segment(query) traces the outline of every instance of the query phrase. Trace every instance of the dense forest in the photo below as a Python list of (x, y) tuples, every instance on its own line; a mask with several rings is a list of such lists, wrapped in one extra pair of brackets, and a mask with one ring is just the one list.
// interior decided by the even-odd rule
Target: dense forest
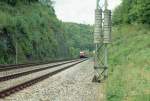
[(1, 0), (0, 3), (0, 64), (9, 63), (15, 63), (15, 58), (19, 59), (18, 60), (18, 63), (22, 63), (30, 61), (46, 61), (54, 59), (61, 59), (66, 58), (77, 57), (79, 53), (80, 50), (92, 50), (92, 26), (80, 24), (68, 23), (63, 22), (58, 20), (52, 5), (53, 2), (50, 0)]
[(113, 42), (109, 49), (110, 53), (109, 61), (110, 65), (109, 72), (109, 76), (107, 84), (107, 100), (110, 101), (149, 101), (150, 99), (150, 77), (150, 45), (150, 0), (122, 0), (122, 2), (116, 9), (113, 13), (113, 32), (112, 34), (113, 38)]

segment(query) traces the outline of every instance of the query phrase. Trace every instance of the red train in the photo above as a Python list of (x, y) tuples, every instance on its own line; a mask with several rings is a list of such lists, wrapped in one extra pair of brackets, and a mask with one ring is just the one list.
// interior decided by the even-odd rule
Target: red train
[(83, 51), (81, 51), (80, 54), (80, 58), (87, 58), (86, 53)]

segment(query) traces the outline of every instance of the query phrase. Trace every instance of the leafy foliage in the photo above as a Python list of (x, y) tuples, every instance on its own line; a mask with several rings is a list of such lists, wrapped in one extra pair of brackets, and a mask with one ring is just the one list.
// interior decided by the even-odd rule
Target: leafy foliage
[[(27, 58), (27, 60), (47, 60), (47, 58), (51, 58), (66, 57), (67, 55), (67, 47), (64, 34), (61, 30), (61, 22), (56, 19), (55, 13), (52, 7), (50, 8), (46, 7), (39, 3), (33, 3), (29, 5), (25, 5), (23, 4), (12, 7), (6, 4), (2, 3), (1, 5), (0, 12), (2, 14), (0, 17), (1, 27), (0, 25), (1, 31), (1, 36), (3, 35), (2, 39), (0, 43), (2, 43), (1, 48), (4, 52), (2, 52), (1, 60), (5, 61), (7, 63), (14, 63), (15, 54), (16, 43), (18, 43), (18, 58), (19, 62), (25, 62)], [(5, 50), (4, 46), (5, 47), (7, 48)], [(58, 50), (63, 50), (61, 51)]]
[(122, 0), (122, 4), (116, 8), (116, 9), (113, 14), (113, 24), (117, 24), (126, 23), (130, 24), (136, 22), (141, 23), (150, 24), (150, 0)]
[(150, 63), (150, 52), (149, 54), (150, 48), (150, 42), (149, 44), (150, 36), (149, 38), (150, 32), (149, 28), (150, 24), (150, 0), (122, 0), (122, 4), (116, 8), (116, 9), (113, 14), (113, 24), (116, 25), (113, 29), (114, 42), (110, 48), (110, 61), (109, 78), (107, 84), (107, 100), (110, 101), (149, 101), (150, 99), (150, 84), (149, 86), (150, 80), (150, 71), (149, 67)]
[(32, 2), (38, 2), (38, 0), (1, 0), (1, 2), (4, 2), (13, 6), (14, 6), (19, 3), (22, 2), (20, 3), (24, 3), (28, 4)]
[(93, 27), (89, 25), (80, 24), (70, 23), (64, 23), (65, 34), (68, 41), (67, 42), (70, 47), (69, 49), (71, 53), (71, 56), (75, 56), (79, 55), (79, 51), (83, 50), (87, 50), (92, 51), (93, 49)]
[[(92, 36), (91, 38), (92, 33), (87, 31), (91, 31), (92, 27), (88, 25), (72, 24), (71, 23), (71, 27), (69, 23), (64, 23), (58, 20), (55, 14), (55, 12), (51, 4), (50, 0), (48, 0), (37, 2), (37, 0), (4, 0), (0, 1), (0, 62), (1, 64), (8, 63), (15, 63), (16, 49), (18, 50), (18, 63), (22, 63), (32, 61), (44, 61), (59, 58), (77, 57), (82, 46), (85, 50), (92, 47)], [(79, 34), (81, 30), (82, 34)], [(83, 37), (83, 42), (81, 38), (81, 37)], [(83, 44), (79, 47), (77, 47), (81, 44)], [(17, 43), (18, 45), (15, 44)]]

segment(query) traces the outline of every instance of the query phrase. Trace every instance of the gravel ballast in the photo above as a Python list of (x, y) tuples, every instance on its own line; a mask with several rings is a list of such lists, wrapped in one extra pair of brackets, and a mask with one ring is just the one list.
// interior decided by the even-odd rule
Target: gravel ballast
[[(0, 71), (0, 77), (7, 76), (15, 74), (29, 71), (42, 68), (48, 67), (60, 64), (70, 62), (72, 61), (63, 61), (61, 62), (51, 63), (34, 66), (30, 66), (25, 68), (18, 68), (10, 70), (4, 71)], [(74, 61), (76, 60), (71, 60)]]
[(68, 69), (47, 79), (37, 84), (30, 87), (10, 96), (0, 100), (1, 101), (103, 101), (103, 95), (101, 92), (101, 85), (98, 83), (92, 83), (92, 79), (94, 74), (93, 63), (93, 61), (92, 60), (88, 60), (84, 62)]

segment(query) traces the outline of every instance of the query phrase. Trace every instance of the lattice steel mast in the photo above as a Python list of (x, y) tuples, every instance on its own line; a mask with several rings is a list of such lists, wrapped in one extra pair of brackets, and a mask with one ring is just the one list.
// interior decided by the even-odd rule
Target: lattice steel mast
[[(94, 36), (95, 52), (94, 63), (95, 75), (96, 81), (100, 81), (102, 79), (107, 77), (108, 75), (108, 51), (107, 46), (109, 42), (110, 44), (111, 40), (111, 11), (107, 9), (108, 3), (107, 5), (107, 0), (105, 0), (105, 8), (103, 12), (102, 8), (99, 5), (100, 0), (97, 0), (97, 4), (96, 4), (97, 6), (95, 12), (95, 23)], [(101, 16), (105, 15), (104, 16), (104, 17)]]

